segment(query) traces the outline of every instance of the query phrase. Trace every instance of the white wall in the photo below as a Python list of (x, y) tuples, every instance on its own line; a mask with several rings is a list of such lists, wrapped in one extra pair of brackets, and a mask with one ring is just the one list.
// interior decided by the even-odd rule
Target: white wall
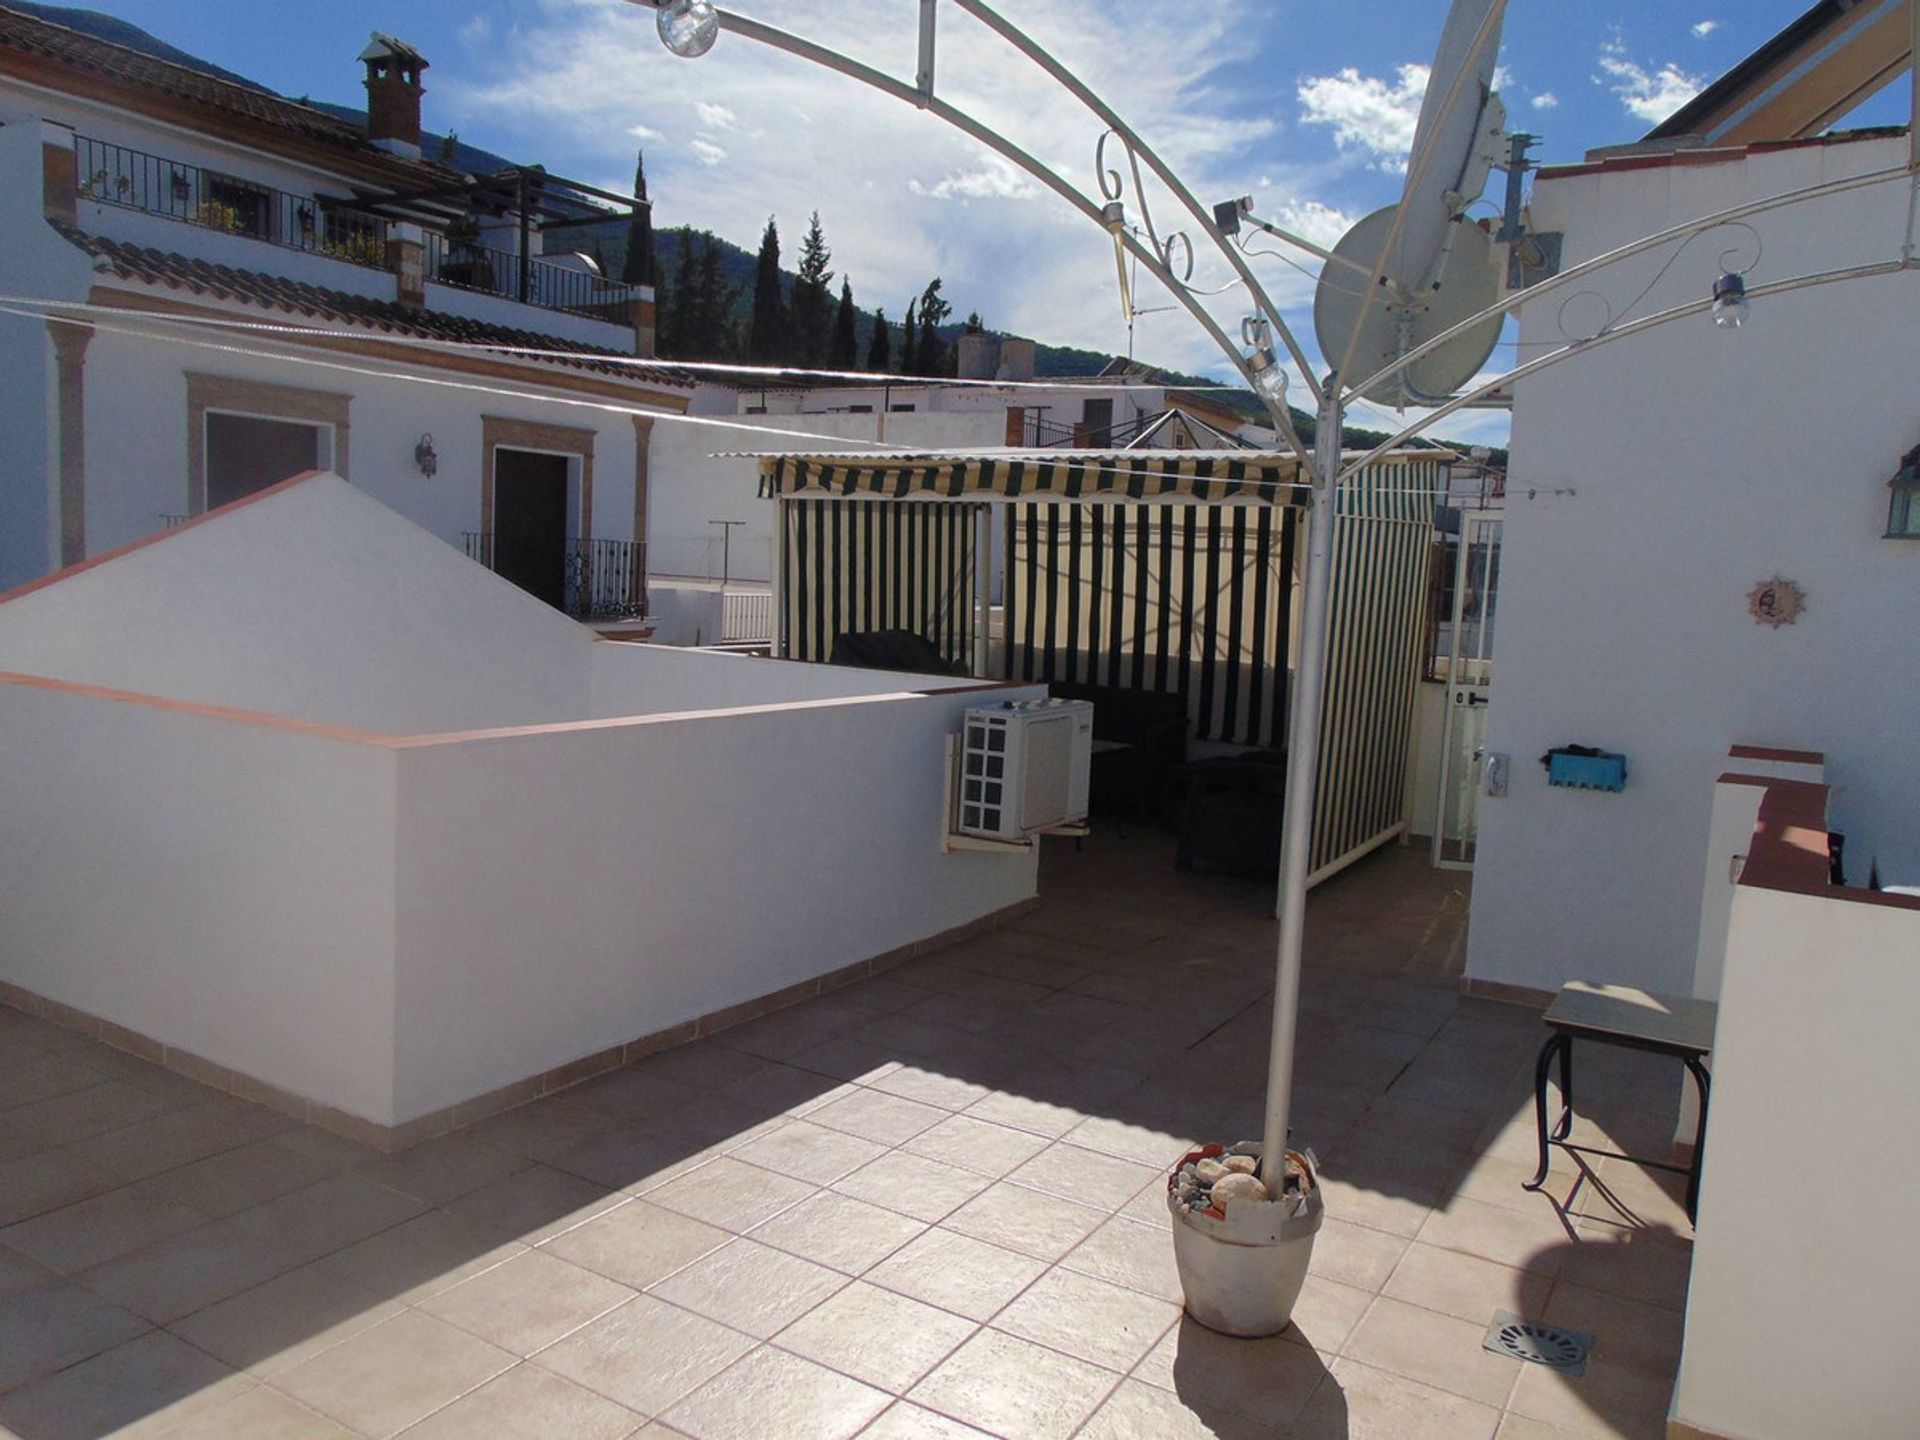
[[(406, 1119), (602, 1049), (949, 929), (1035, 893), (1036, 856), (941, 852), (942, 738), (980, 696), (960, 694), (643, 722), (552, 734), (433, 745), (400, 755), (397, 1116)], [(714, 664), (747, 675), (770, 664), (718, 656)]]
[(0, 605), (0, 669), (386, 732), (411, 733), (576, 719), (587, 711), (595, 641), (585, 629), (336, 478), (324, 475), (289, 487)]
[[(1920, 586), (1920, 544), (1884, 540), (1888, 478), (1920, 435), (1910, 379), (1920, 365), (1920, 286), (1901, 274), (1757, 300), (1745, 329), (1724, 332), (1702, 315), (1595, 349), (1518, 385), (1488, 746), (1513, 756), (1510, 795), (1482, 801), (1468, 975), (1549, 990), (1576, 976), (1686, 994), (1691, 987), (1712, 787), (1733, 742), (1825, 750), (1835, 828), (1845, 832), (1856, 880), (1874, 855), (1887, 882), (1920, 874), (1920, 760), (1910, 742), (1910, 698), (1920, 691), (1920, 660), (1905, 622)], [(1540, 229), (1565, 229), (1568, 265), (1690, 216), (1839, 175), (1905, 163), (1904, 140), (1894, 138), (1780, 151), (1726, 164), (1647, 168), (1540, 181), (1533, 208)], [(1765, 251), (1751, 284), (1898, 253), (1907, 191), (1897, 184), (1755, 218)], [(1537, 759), (1549, 747), (1574, 741), (1626, 753), (1630, 780), (1619, 795), (1549, 788)], [(1636, 317), (1707, 294), (1722, 251), (1748, 242), (1728, 231), (1696, 242), (1632, 312)], [(1522, 344), (1545, 344), (1604, 316), (1598, 300), (1553, 296), (1523, 310)], [(1778, 573), (1799, 581), (1810, 599), (1800, 623), (1777, 631), (1756, 625), (1745, 609), (1749, 589)], [(1621, 315), (1669, 256), (1663, 251), (1582, 286)]]
[(1904, 1440), (1913, 1435), (1920, 1397), (1911, 1368), (1879, 1342), (1920, 1325), (1920, 1235), (1911, 1213), (1920, 1185), (1920, 1155), (1910, 1142), (1920, 1111), (1912, 1079), (1912, 1019), (1920, 1010), (1920, 909), (1740, 887), (1733, 908), (1715, 1044), (1714, 1071), (1684, 1345), (1671, 1414), (1702, 1432), (1745, 1440), (1799, 1440), (1811, 1436), (1846, 1436), (1850, 1440)]
[(394, 776), (392, 751), (311, 735), (16, 684), (0, 684), (0, 735), (5, 735), (0, 801), (0, 978), (288, 1090), (369, 1118), (386, 1116), (393, 1080)]
[[(716, 451), (791, 452), (855, 451), (876, 443), (884, 419), (884, 444), (890, 448), (999, 448), (1005, 441), (1003, 412), (921, 413), (891, 415), (812, 414), (733, 417), (727, 427), (660, 421), (653, 430), (649, 494), (648, 573), (715, 578), (721, 576), (721, 530), (708, 522), (724, 519), (746, 522), (732, 531), (729, 573), (736, 579), (766, 581), (772, 578), (773, 501), (759, 499), (759, 469), (757, 460), (716, 458)], [(815, 440), (772, 434), (768, 430), (795, 430), (828, 438)]]

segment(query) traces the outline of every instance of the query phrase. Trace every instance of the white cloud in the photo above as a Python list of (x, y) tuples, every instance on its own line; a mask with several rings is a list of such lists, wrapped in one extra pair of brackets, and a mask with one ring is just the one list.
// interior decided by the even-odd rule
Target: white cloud
[(644, 124), (636, 124), (628, 127), (627, 133), (640, 140), (659, 140), (663, 138), (662, 132)]
[(1697, 38), (1705, 38), (1720, 26), (1721, 21), (1709, 19), (1695, 23), (1691, 28), (1692, 35)]
[(1369, 151), (1383, 170), (1405, 171), (1430, 71), (1426, 65), (1399, 65), (1395, 84), (1348, 67), (1333, 75), (1307, 78), (1297, 87), (1304, 120), (1309, 124), (1331, 126), (1338, 146)]
[(692, 153), (701, 164), (710, 167), (717, 166), (728, 157), (728, 153), (726, 149), (706, 138), (702, 137), (692, 141), (689, 148)]
[(727, 106), (707, 101), (697, 101), (694, 106), (695, 112), (702, 126), (708, 129), (726, 129), (734, 127), (737, 121), (736, 113)]
[(1324, 248), (1332, 248), (1354, 224), (1354, 217), (1336, 208), (1311, 200), (1288, 203), (1279, 210), (1278, 225)]
[(908, 189), (913, 194), (942, 200), (957, 199), (964, 201), (978, 199), (1031, 199), (1042, 193), (1038, 185), (1010, 163), (997, 157), (989, 157), (984, 165), (961, 173), (950, 174), (931, 187), (924, 186), (916, 177), (908, 179)]
[(1616, 39), (1605, 42), (1597, 59), (1604, 78), (1596, 76), (1596, 83), (1607, 84), (1631, 115), (1650, 124), (1658, 124), (1699, 93), (1705, 82), (1703, 78), (1686, 72), (1676, 62), (1668, 62), (1652, 71), (1627, 58), (1623, 44)]
[(1534, 109), (1547, 110), (1557, 108), (1560, 102), (1556, 94), (1551, 91), (1546, 91), (1532, 97), (1530, 103)]
[(457, 33), (461, 42), (468, 47), (480, 47), (491, 39), (493, 31), (490, 17), (484, 13), (476, 13), (459, 27)]

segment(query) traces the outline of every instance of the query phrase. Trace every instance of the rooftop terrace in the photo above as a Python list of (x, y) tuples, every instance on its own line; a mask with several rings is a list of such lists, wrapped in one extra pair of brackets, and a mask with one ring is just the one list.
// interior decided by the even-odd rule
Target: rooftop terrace
[[(1272, 971), (1271, 892), (1258, 883), (1171, 872), (1164, 840), (1099, 836), (1080, 851), (1049, 841), (1038, 909), (1004, 929), (389, 1157), (222, 1095), (44, 1020), (0, 1007), (0, 1431), (31, 1440), (104, 1435), (892, 1437), (1438, 1437), (1661, 1436), (1677, 1355), (1692, 1233), (1668, 1185), (1610, 1160), (1585, 1177), (1564, 1154), (1547, 1195), (1520, 1190), (1534, 1163), (1529, 1071), (1542, 1031), (1533, 1013), (1458, 994), (1467, 883), (1391, 848), (1318, 890), (1310, 905), (1296, 1135), (1324, 1160), (1328, 1216), (1292, 1329), (1272, 1341), (1227, 1340), (1182, 1320), (1162, 1194), (1164, 1170), (1191, 1139), (1257, 1135)], [(1665, 1144), (1679, 1090), (1663, 1067), (1612, 1050), (1582, 1060), (1582, 1108), (1627, 1149)], [(1499, 1308), (1594, 1333), (1594, 1361), (1580, 1380), (1483, 1352), (1480, 1337)]]

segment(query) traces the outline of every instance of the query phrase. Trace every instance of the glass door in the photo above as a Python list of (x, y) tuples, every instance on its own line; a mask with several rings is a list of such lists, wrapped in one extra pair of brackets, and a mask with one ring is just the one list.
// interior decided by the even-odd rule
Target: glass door
[(1440, 868), (1467, 869), (1473, 864), (1477, 832), (1477, 801), (1482, 789), (1483, 755), (1499, 574), (1502, 519), (1498, 513), (1464, 512), (1454, 561), (1453, 608), (1440, 649), (1443, 658), (1446, 697), (1432, 861)]

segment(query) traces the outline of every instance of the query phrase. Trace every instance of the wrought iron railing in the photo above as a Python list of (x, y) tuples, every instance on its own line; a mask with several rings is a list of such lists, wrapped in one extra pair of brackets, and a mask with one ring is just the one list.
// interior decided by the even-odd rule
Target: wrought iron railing
[[(562, 575), (562, 610), (578, 619), (598, 621), (641, 618), (645, 612), (645, 546), (641, 542), (607, 539), (573, 539), (565, 540), (559, 562)], [(466, 555), (491, 569), (495, 569), (495, 535), (491, 532), (464, 532), (463, 539)]]
[(519, 254), (457, 239), (431, 231), (425, 236), (425, 273), (428, 280), (495, 295), (552, 310), (579, 314), (623, 325), (629, 323), (632, 286), (609, 281), (588, 271), (530, 255), (523, 263)]
[(74, 146), (76, 198), (126, 209), (380, 269), (387, 268), (388, 222), (328, 197), (292, 194), (232, 175), (76, 135)]

